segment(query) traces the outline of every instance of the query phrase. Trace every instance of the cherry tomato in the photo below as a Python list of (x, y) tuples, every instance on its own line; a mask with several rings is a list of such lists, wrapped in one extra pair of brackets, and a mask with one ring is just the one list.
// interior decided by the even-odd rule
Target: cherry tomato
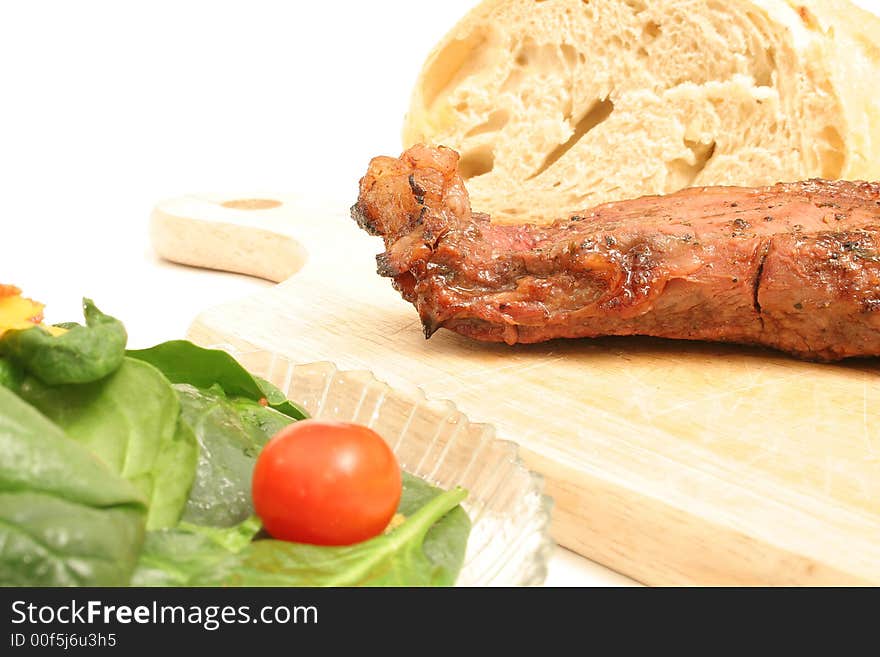
[(397, 510), (402, 490), (401, 472), (395, 456), (383, 439), (369, 427), (348, 423), (310, 419), (296, 422), (279, 431), (265, 446), (257, 459), (252, 481), (252, 495), (255, 509), (269, 535), (281, 540), (323, 545), (347, 545), (365, 540), (382, 533)]

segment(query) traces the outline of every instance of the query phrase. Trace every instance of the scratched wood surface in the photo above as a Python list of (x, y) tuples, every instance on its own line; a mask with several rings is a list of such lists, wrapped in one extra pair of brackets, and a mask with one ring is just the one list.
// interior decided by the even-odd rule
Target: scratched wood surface
[[(310, 254), (304, 266), (288, 280), (257, 295), (202, 312), (191, 327), (191, 337), (202, 343), (228, 343), (276, 351), (302, 362), (330, 360), (342, 368), (367, 368), (392, 385), (418, 384), (430, 397), (452, 399), (472, 420), (493, 423), (503, 437), (517, 441), (528, 464), (545, 476), (555, 502), (553, 536), (563, 545), (648, 584), (808, 584), (813, 585), (880, 584), (880, 380), (875, 359), (831, 365), (805, 363), (761, 349), (634, 338), (561, 341), (520, 347), (480, 344), (442, 330), (426, 342), (415, 313), (375, 271), (374, 256), (382, 245), (357, 229), (343, 207), (307, 208), (281, 196), (279, 206), (252, 212), (221, 207), (222, 197), (204, 197), (182, 209), (172, 202), (157, 212), (226, 232), (218, 251), (234, 247), (256, 226), (279, 233), (279, 246), (294, 238)], [(284, 264), (289, 255), (269, 245), (252, 255), (256, 274)], [(196, 264), (214, 266), (226, 256), (219, 252)]]

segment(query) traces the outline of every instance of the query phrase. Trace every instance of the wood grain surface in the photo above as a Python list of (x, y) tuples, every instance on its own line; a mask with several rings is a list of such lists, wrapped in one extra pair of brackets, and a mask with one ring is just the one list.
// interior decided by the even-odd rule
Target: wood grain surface
[[(236, 256), (236, 269), (267, 277), (267, 263), (285, 261), (285, 239), (304, 246), (309, 260), (287, 281), (252, 297), (204, 311), (191, 326), (191, 337), (202, 344), (223, 343), (276, 351), (299, 362), (330, 360), (342, 368), (367, 368), (392, 385), (417, 384), (431, 397), (451, 399), (474, 421), (494, 423), (501, 436), (519, 442), (526, 464), (546, 476), (548, 493), (555, 498), (553, 537), (566, 547), (646, 583), (664, 585), (832, 585), (880, 583), (880, 382), (875, 359), (828, 365), (807, 363), (761, 349), (637, 338), (561, 341), (514, 347), (473, 342), (444, 330), (426, 342), (415, 312), (375, 271), (375, 257), (382, 243), (363, 234), (347, 216), (346, 205), (313, 208), (283, 196), (272, 210), (235, 210), (255, 218), (217, 221), (215, 205), (237, 198), (190, 198), (189, 205), (162, 204), (178, 221), (154, 224), (154, 240), (176, 240), (180, 251), (201, 249), (199, 264), (223, 268), (236, 244), (252, 243), (251, 228), (279, 234), (245, 256)], [(222, 234), (206, 257), (201, 230)], [(258, 212), (273, 212), (269, 225), (260, 223)]]

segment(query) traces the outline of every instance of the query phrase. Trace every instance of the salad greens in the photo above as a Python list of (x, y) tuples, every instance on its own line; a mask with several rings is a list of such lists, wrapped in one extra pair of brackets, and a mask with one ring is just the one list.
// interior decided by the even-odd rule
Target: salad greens
[(229, 354), (222, 351), (203, 348), (184, 340), (176, 340), (163, 343), (148, 349), (128, 351), (128, 356), (154, 364), (173, 383), (185, 383), (204, 389), (217, 385), (228, 395), (246, 398), (258, 401), (262, 398), (266, 399), (269, 406), (294, 419), (304, 419), (309, 416), (304, 409), (286, 398), (280, 390), (268, 381), (250, 374)]
[(18, 390), (24, 377), (24, 372), (8, 360), (0, 358), (0, 387), (4, 387), (14, 391)]
[[(454, 583), (464, 561), (466, 544), (471, 528), (471, 523), (467, 514), (461, 506), (456, 505), (429, 527), (422, 544), (422, 548), (428, 560), (434, 566), (434, 574), (439, 585), (450, 585)], [(442, 493), (441, 489), (432, 486), (423, 480), (403, 472), (403, 493), (398, 511), (406, 517), (411, 517), (431, 500)]]
[(225, 527), (241, 522), (254, 512), (251, 496), (251, 476), (256, 459), (266, 441), (280, 429), (294, 420), (285, 415), (246, 398), (227, 399), (223, 390), (215, 386), (207, 390), (201, 390), (188, 384), (175, 384), (175, 388), (181, 403), (180, 421), (195, 435), (198, 442), (199, 454), (195, 477), (183, 517), (188, 522)]
[(83, 306), (86, 326), (68, 323), (61, 326), (67, 331), (56, 337), (43, 327), (6, 331), (0, 340), (0, 356), (7, 356), (41, 381), (50, 385), (91, 382), (104, 377), (117, 369), (124, 358), (127, 335), (123, 324), (116, 319), (100, 312), (90, 299), (83, 299)]
[(406, 522), (389, 532), (351, 546), (328, 547), (291, 543), (269, 539), (249, 541), (255, 526), (251, 520), (224, 530), (205, 531), (201, 526), (186, 526), (149, 534), (133, 579), (134, 584), (148, 586), (326, 586), (384, 585), (403, 586), (434, 585), (447, 586), (453, 584), (462, 564), (470, 521), (459, 505), (466, 493), (460, 488), (444, 492), (412, 476), (405, 475), (401, 508), (413, 509)]
[(85, 325), (65, 324), (61, 330), (37, 327), (0, 333), (0, 585), (178, 586), (451, 585), (461, 568), (471, 523), (459, 504), (466, 494), (460, 489), (445, 492), (405, 473), (399, 511), (405, 520), (381, 536), (350, 546), (331, 547), (291, 543), (268, 538), (254, 513), (250, 487), (255, 461), (269, 437), (308, 414), (269, 382), (250, 374), (227, 353), (176, 340), (149, 349), (126, 351), (126, 330), (119, 320), (102, 313), (90, 300), (84, 300)]
[(83, 446), (67, 437), (61, 429), (7, 389), (0, 387), (0, 584), (55, 586), (64, 585), (115, 586), (126, 584), (139, 557), (144, 536), (147, 502), (134, 486), (116, 474)]
[[(20, 386), (19, 395), (66, 432), (69, 437), (86, 447), (118, 474), (133, 483), (150, 502), (147, 529), (173, 526), (178, 522), (192, 484), (198, 449), (192, 432), (178, 422), (180, 405), (176, 394), (159, 371), (142, 361), (124, 358), (116, 371), (102, 379), (79, 385), (47, 386), (34, 377), (27, 377)], [(164, 476), (163, 486), (156, 485), (156, 478)]]

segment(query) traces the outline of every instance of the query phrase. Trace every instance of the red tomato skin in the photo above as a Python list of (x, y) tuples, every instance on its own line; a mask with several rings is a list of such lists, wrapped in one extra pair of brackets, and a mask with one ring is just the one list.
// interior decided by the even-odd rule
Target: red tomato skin
[(255, 510), (268, 533), (275, 539), (321, 545), (347, 545), (363, 541), (382, 533), (397, 510), (402, 490), (401, 472), (396, 457), (381, 437), (369, 428), (355, 424), (322, 420), (302, 420), (282, 429), (264, 447), (255, 466), (252, 483), (252, 494)]

